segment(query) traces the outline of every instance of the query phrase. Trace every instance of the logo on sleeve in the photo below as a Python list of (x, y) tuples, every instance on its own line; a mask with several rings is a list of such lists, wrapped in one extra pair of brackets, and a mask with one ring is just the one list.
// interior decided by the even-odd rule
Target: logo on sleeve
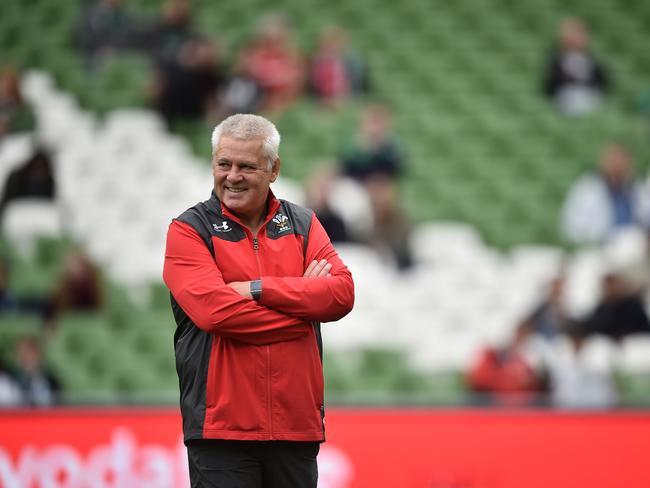
[(222, 221), (221, 225), (219, 225), (215, 223), (212, 224), (213, 228), (216, 232), (230, 232), (233, 228), (228, 225), (227, 221)]
[(281, 213), (279, 213), (272, 219), (276, 226), (276, 231), (279, 235), (279, 233), (283, 233), (290, 230), (289, 220), (287, 216)]

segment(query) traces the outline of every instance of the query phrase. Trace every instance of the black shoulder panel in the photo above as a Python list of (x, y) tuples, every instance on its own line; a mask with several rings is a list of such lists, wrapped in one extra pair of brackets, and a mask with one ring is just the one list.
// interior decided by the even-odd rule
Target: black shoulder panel
[(214, 249), (211, 238), (214, 237), (233, 242), (237, 242), (246, 238), (246, 234), (239, 224), (224, 216), (220, 211), (220, 206), (214, 196), (210, 199), (200, 203), (189, 209), (176, 219), (193, 227), (197, 231), (214, 256)]
[(211, 254), (214, 255), (214, 248), (211, 239), (211, 234), (209, 231), (209, 223), (203, 213), (198, 210), (200, 204), (187, 210), (176, 219), (191, 226), (200, 236), (206, 245), (210, 250)]

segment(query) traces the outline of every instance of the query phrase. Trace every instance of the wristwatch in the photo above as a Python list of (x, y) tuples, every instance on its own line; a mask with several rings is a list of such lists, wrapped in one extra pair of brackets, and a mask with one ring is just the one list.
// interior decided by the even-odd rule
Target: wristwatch
[(262, 291), (262, 284), (261, 280), (255, 280), (250, 282), (250, 292), (252, 297), (255, 301), (259, 301)]

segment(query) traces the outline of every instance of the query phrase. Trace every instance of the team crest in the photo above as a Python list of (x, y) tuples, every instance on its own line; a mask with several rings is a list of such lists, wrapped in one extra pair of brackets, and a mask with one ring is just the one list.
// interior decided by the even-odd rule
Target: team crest
[(276, 230), (278, 233), (282, 233), (287, 231), (290, 230), (289, 221), (288, 217), (281, 213), (279, 213), (272, 219), (276, 226)]

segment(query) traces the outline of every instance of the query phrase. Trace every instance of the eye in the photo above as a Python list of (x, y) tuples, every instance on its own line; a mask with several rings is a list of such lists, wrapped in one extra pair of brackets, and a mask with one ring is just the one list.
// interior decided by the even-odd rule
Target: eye
[(221, 170), (226, 170), (230, 168), (230, 163), (225, 161), (218, 161), (216, 164), (217, 168)]

